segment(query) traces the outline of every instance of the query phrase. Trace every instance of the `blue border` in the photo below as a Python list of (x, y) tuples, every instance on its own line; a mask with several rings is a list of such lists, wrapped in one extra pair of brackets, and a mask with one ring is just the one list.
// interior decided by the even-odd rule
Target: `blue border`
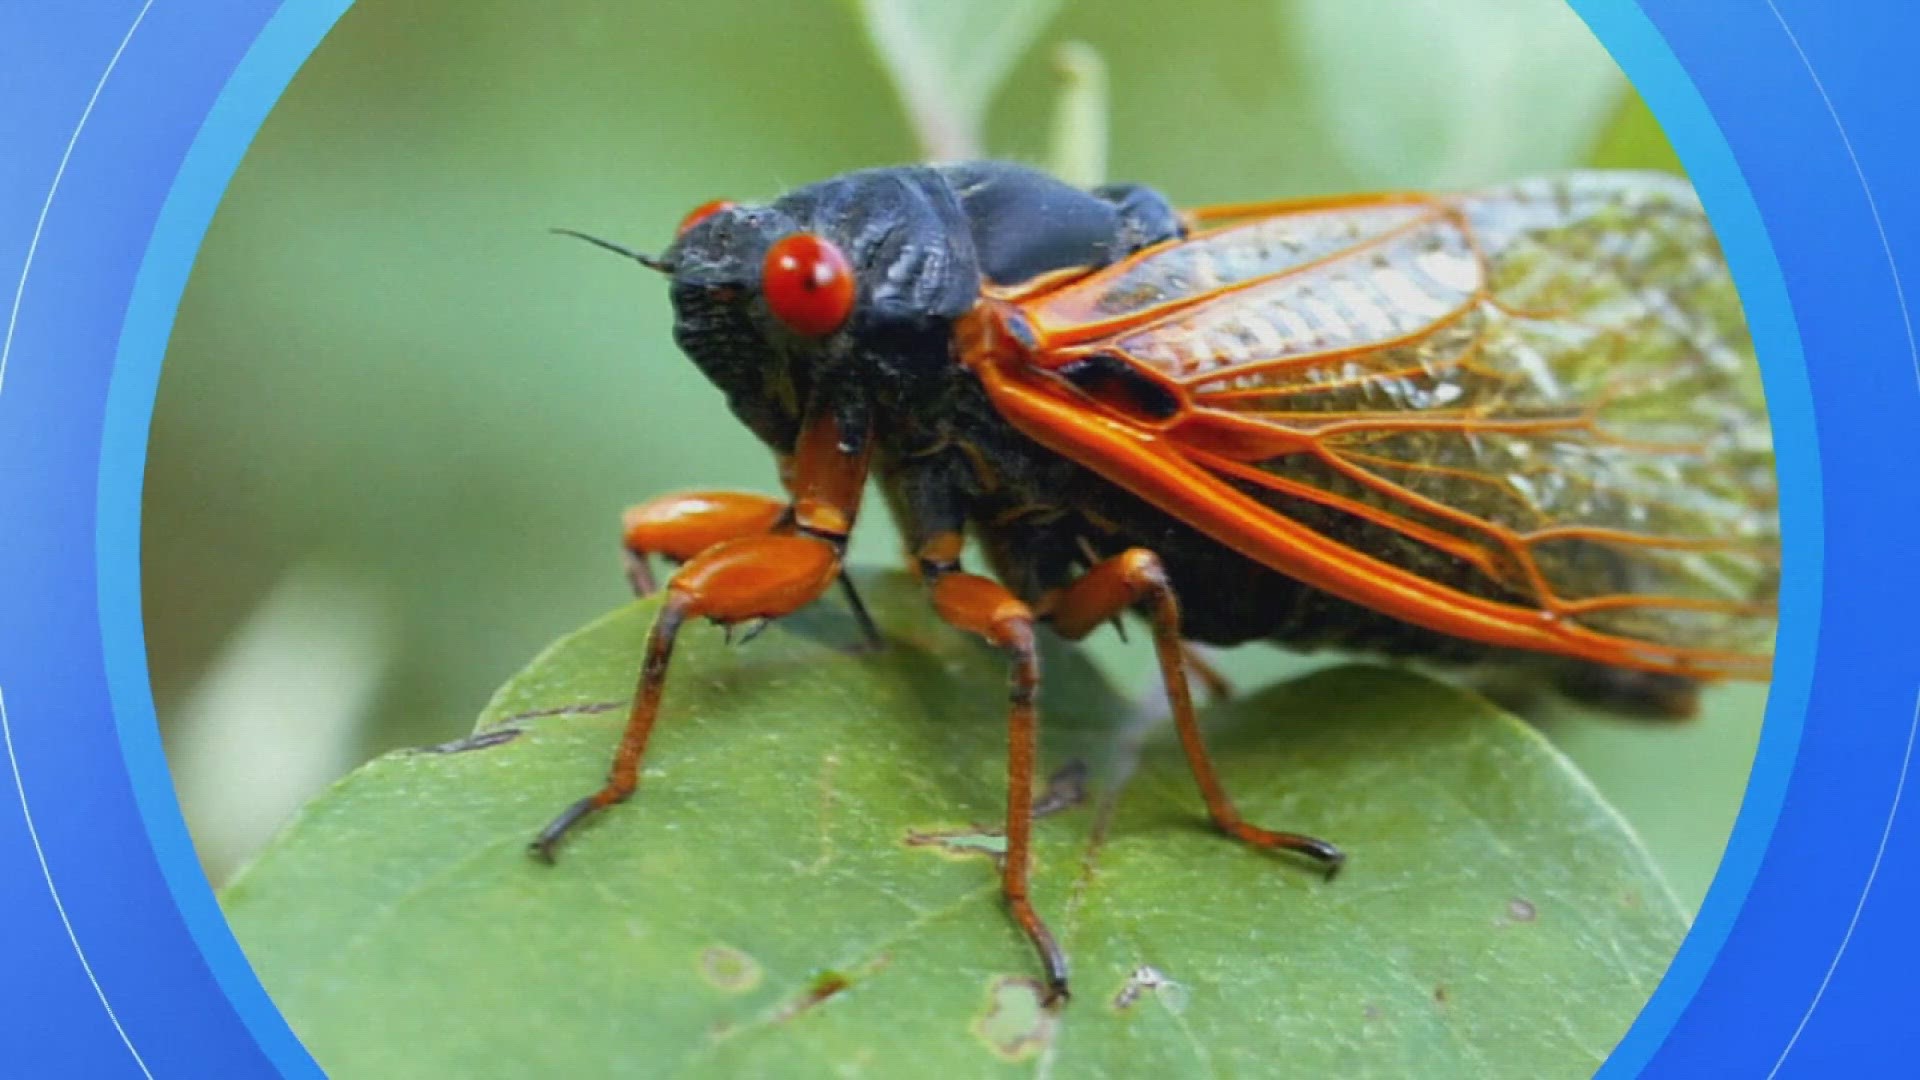
[(1605, 1080), (1638, 1075), (1660, 1047), (1704, 981), (1747, 900), (1780, 812), (1801, 739), (1821, 610), (1824, 534), (1818, 449), (1804, 357), (1785, 283), (1757, 206), (1725, 138), (1695, 86), (1644, 10), (1601, 0), (1569, 0), (1655, 112), (1706, 206), (1738, 285), (1762, 368), (1780, 475), (1784, 567), (1773, 683), (1749, 784), (1723, 859), (1691, 930), (1657, 990), (1598, 1075)]
[(179, 807), (160, 739), (146, 659), (140, 580), (141, 509), (149, 431), (164, 356), (177, 309), (201, 243), (228, 185), (256, 133), (298, 69), (351, 4), (353, 0), (308, 0), (282, 6), (264, 27), (214, 101), (162, 205), (129, 302), (108, 394), (99, 472), (96, 545), (102, 637), (113, 710), (139, 810), (174, 901), (226, 997), (282, 1075), (316, 1077), (324, 1075), (292, 1033), (255, 976), (212, 895)]
[[(192, 258), (227, 181), (267, 110), (349, 0), (234, 0), (217, 6), (99, 0), (0, 12), (0, 68), (23, 73), (35, 96), (0, 114), (0, 144), (18, 152), (0, 177), (0, 268), (31, 264), (0, 395), (0, 508), (31, 507), (0, 532), (0, 675), (18, 806), (0, 797), (0, 899), (16, 974), (0, 980), (0, 1062), (17, 1075), (319, 1075), (249, 971), (197, 867), (164, 767), (147, 684), (139, 613), (138, 520), (146, 434), (163, 347)], [(1765, 373), (1781, 468), (1787, 565), (1774, 687), (1751, 784), (1718, 878), (1673, 966), (1602, 1076), (1816, 1075), (1920, 1056), (1920, 1035), (1904, 1007), (1920, 957), (1911, 911), (1920, 910), (1920, 826), (1896, 812), (1912, 758), (1920, 664), (1910, 612), (1920, 611), (1920, 485), (1913, 482), (1920, 386), (1897, 266), (1920, 266), (1919, 154), (1909, 119), (1920, 112), (1920, 11), (1901, 0), (1759, 0), (1735, 5), (1683, 0), (1571, 0), (1660, 115), (1713, 216), (1743, 292)], [(107, 61), (125, 43), (42, 222), (47, 186)]]
[(6, 773), (19, 797), (0, 800), (0, 910), (6, 914), (8, 967), (0, 979), (0, 1073), (23, 1076), (321, 1076), (259, 985), (221, 917), (184, 830), (161, 752), (145, 675), (138, 572), (139, 489), (156, 373), (182, 282), (214, 206), (266, 110), (345, 4), (238, 0), (214, 6), (128, 0), (0, 9), (0, 66), (33, 82), (33, 99), (9, 97), (0, 118), (0, 142), (11, 154), (0, 175), (0, 266), (20, 267), (18, 321), (10, 319), (0, 414), (0, 582), (0, 690), (5, 694)]

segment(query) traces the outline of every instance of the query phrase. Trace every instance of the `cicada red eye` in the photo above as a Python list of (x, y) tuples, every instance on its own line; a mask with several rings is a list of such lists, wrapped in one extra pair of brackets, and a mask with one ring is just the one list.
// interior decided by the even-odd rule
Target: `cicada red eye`
[(816, 337), (830, 334), (844, 324), (855, 304), (856, 290), (852, 269), (844, 254), (834, 244), (814, 234), (795, 233), (776, 242), (768, 252), (762, 268), (762, 292), (772, 313), (797, 334)]
[(736, 203), (723, 199), (715, 199), (697, 206), (682, 219), (676, 230), (676, 236), (683, 235), (703, 221), (716, 214), (734, 207)]

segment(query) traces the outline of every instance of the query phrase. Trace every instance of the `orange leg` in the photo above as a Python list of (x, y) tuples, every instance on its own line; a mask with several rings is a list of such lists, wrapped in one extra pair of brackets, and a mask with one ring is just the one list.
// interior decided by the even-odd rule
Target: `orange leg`
[(1344, 862), (1344, 854), (1331, 843), (1299, 834), (1266, 830), (1245, 822), (1220, 783), (1202, 737), (1186, 677), (1178, 602), (1157, 555), (1137, 547), (1100, 563), (1071, 585), (1048, 596), (1041, 605), (1061, 635), (1076, 641), (1129, 607), (1144, 603), (1151, 618), (1155, 647), (1179, 738), (1215, 826), (1228, 835), (1262, 848), (1295, 852), (1316, 862), (1330, 878)]
[[(646, 745), (659, 713), (669, 661), (680, 628), (689, 617), (705, 617), (724, 626), (783, 617), (814, 601), (840, 576), (846, 533), (854, 518), (869, 463), (866, 450), (845, 451), (838, 424), (829, 416), (813, 417), (802, 434), (793, 465), (795, 499), (790, 530), (738, 536), (707, 547), (687, 561), (667, 584), (666, 597), (647, 639), (645, 655), (627, 725), (602, 788), (571, 805), (541, 831), (531, 845), (532, 854), (550, 863), (563, 836), (589, 814), (626, 800), (636, 789)], [(751, 509), (753, 496), (731, 497), (721, 511)], [(672, 499), (655, 505), (672, 507)]]
[(1067, 960), (1029, 898), (1029, 882), (1037, 729), (1035, 699), (1039, 682), (1039, 662), (1033, 634), (1034, 617), (1029, 608), (1001, 585), (989, 579), (951, 569), (942, 569), (933, 581), (932, 594), (936, 611), (951, 625), (976, 634), (1008, 653), (1011, 663), (1009, 698), (1009, 747), (1006, 837), (1007, 845), (1002, 864), (1002, 891), (1009, 909), (1038, 952), (1047, 977), (1049, 1005), (1069, 996)]
[(648, 636), (644, 662), (628, 722), (603, 788), (572, 805), (541, 831), (531, 847), (537, 856), (551, 863), (558, 841), (579, 821), (595, 811), (626, 800), (637, 787), (640, 763), (660, 708), (666, 673), (678, 632), (687, 618), (704, 616), (723, 625), (786, 616), (818, 598), (832, 584), (840, 569), (839, 554), (833, 545), (815, 537), (766, 534), (723, 542), (694, 557), (674, 575), (667, 587), (667, 597)]
[[(787, 504), (762, 494), (723, 492), (681, 492), (631, 507), (621, 515), (628, 581), (636, 595), (649, 596), (657, 589), (648, 558), (655, 553), (681, 564), (708, 548), (724, 541), (776, 531), (791, 532), (792, 510)], [(878, 650), (884, 642), (850, 579), (843, 573), (840, 578), (844, 595), (855, 616), (869, 650)]]
[(722, 541), (771, 532), (787, 512), (787, 505), (779, 500), (758, 494), (731, 492), (691, 492), (665, 496), (630, 508), (622, 514), (623, 540), (628, 559), (628, 577), (636, 595), (650, 595), (656, 588), (648, 558), (655, 553), (681, 564)]

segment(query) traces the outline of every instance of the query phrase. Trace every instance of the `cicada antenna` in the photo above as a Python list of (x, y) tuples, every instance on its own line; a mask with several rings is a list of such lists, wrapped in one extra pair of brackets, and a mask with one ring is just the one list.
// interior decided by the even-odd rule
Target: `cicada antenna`
[(569, 228), (556, 227), (549, 230), (555, 234), (578, 238), (605, 250), (610, 251), (630, 259), (649, 269), (666, 274), (671, 274), (674, 270), (672, 264), (661, 258), (644, 254), (617, 243)]

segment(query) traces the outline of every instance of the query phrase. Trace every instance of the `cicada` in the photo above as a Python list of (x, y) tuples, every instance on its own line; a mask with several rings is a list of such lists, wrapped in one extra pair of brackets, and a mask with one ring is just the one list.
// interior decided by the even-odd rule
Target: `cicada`
[[(563, 812), (533, 843), (542, 858), (586, 815), (629, 799), (662, 702), (675, 638), (690, 619), (758, 626), (816, 601), (835, 584), (869, 478), (877, 479), (932, 603), (944, 621), (1005, 651), (1011, 670), (1004, 900), (1036, 950), (1055, 998), (1068, 993), (1068, 964), (1028, 894), (1041, 626), (1072, 640), (1129, 613), (1149, 627), (1176, 729), (1214, 825), (1231, 837), (1336, 870), (1345, 856), (1329, 842), (1244, 821), (1211, 766), (1189, 688), (1190, 643), (1336, 647), (1483, 668), (1526, 666), (1570, 693), (1621, 709), (1685, 712), (1700, 682), (1767, 675), (1779, 568), (1774, 466), (1763, 399), (1738, 298), (1699, 200), (1681, 179), (1643, 173), (1584, 172), (1456, 194), (1393, 193), (1181, 210), (1145, 185), (1078, 189), (1020, 165), (976, 163), (863, 170), (798, 189), (765, 206), (712, 202), (690, 213), (659, 257), (595, 240), (668, 277), (678, 343), (776, 459), (785, 497), (708, 492), (670, 496), (628, 511), (624, 540), (641, 587), (653, 555), (679, 561), (651, 630), (627, 726), (605, 785)], [(963, 566), (966, 539), (976, 539), (991, 577)]]

